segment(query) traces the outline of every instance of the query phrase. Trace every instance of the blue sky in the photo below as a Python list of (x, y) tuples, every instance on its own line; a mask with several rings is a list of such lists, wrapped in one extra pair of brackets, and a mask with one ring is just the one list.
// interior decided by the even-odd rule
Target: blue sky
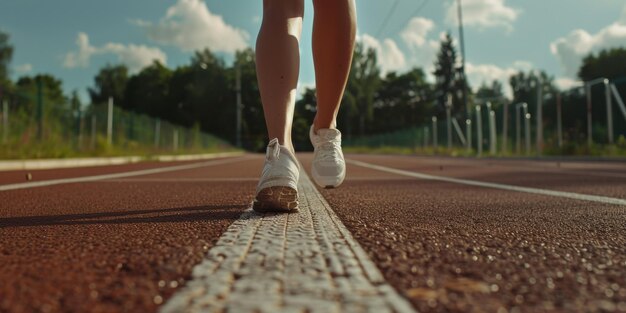
[[(230, 62), (234, 50), (254, 45), (261, 19), (262, 0), (142, 0), (124, 1), (120, 0), (98, 1), (72, 0), (43, 1), (29, 0), (5, 0), (0, 3), (0, 29), (10, 34), (15, 51), (12, 67), (12, 77), (40, 73), (49, 73), (63, 79), (66, 91), (78, 90), (86, 101), (86, 87), (91, 86), (96, 72), (106, 63), (126, 63), (134, 72), (157, 58), (171, 67), (187, 63), (193, 51), (207, 46)], [(509, 75), (518, 70), (542, 69), (555, 76), (562, 87), (574, 85), (576, 71), (584, 55), (607, 47), (626, 46), (626, 2), (622, 0), (463, 0), (468, 75), (472, 86), (477, 88), (481, 82), (496, 79), (505, 82)], [(454, 1), (450, 0), (357, 0), (358, 39), (379, 52), (380, 66), (385, 71), (404, 71), (419, 65), (430, 72), (441, 33), (449, 30), (457, 37)], [(310, 44), (313, 10), (311, 1), (306, 0), (303, 36), (301, 44), (302, 58), (301, 87), (315, 84)], [(382, 27), (386, 14), (392, 14), (389, 23)]]

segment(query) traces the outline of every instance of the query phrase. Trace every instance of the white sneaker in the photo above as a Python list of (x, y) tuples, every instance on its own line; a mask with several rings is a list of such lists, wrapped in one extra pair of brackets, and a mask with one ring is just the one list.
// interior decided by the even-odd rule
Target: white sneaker
[(297, 159), (288, 148), (279, 144), (278, 139), (274, 138), (269, 143), (267, 147), (265, 164), (256, 191), (256, 197), (253, 204), (253, 209), (258, 212), (285, 211), (292, 211), (297, 209), (298, 204), (297, 185), (299, 177), (299, 165)]
[(341, 147), (341, 134), (339, 130), (335, 129), (320, 129), (315, 133), (313, 126), (311, 126), (309, 136), (314, 148), (314, 157), (312, 163), (312, 176), (315, 182), (321, 187), (330, 188), (338, 187), (344, 180), (346, 171), (344, 158)]

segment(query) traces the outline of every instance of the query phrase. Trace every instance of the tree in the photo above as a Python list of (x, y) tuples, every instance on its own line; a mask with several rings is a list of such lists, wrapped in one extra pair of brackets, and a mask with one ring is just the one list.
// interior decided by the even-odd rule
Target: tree
[(399, 75), (394, 72), (388, 74), (382, 81), (376, 97), (374, 111), (377, 119), (374, 119), (372, 127), (375, 132), (385, 132), (394, 131), (400, 129), (414, 127), (428, 119), (432, 109), (432, 101), (433, 94), (431, 85), (427, 82), (424, 71), (419, 68), (415, 68), (405, 73)]
[(525, 102), (532, 106), (534, 106), (537, 101), (537, 97), (538, 93), (537, 86), (538, 81), (540, 81), (542, 85), (542, 94), (546, 95), (549, 94), (555, 95), (557, 90), (554, 84), (554, 78), (548, 75), (545, 71), (541, 71), (538, 75), (534, 72), (525, 73), (521, 71), (509, 78), (509, 82), (513, 92), (513, 102), (516, 103)]
[(14, 51), (13, 47), (9, 42), (9, 34), (0, 31), (0, 101), (7, 94), (11, 94), (12, 85), (9, 79), (9, 75), (8, 68), (10, 63), (12, 59), (13, 51)]
[(312, 151), (313, 147), (310, 142), (309, 137), (309, 131), (315, 117), (317, 105), (316, 89), (312, 88), (306, 88), (300, 99), (296, 102), (295, 107), (292, 136), (292, 139), (294, 146), (297, 151)]
[(125, 102), (124, 107), (137, 112), (144, 113), (156, 117), (162, 117), (166, 116), (166, 109), (169, 93), (169, 89), (172, 72), (166, 67), (158, 61), (154, 61), (153, 64), (143, 69), (136, 75), (130, 77), (126, 85), (124, 97)]
[(501, 82), (497, 80), (493, 80), (489, 86), (484, 81), (477, 91), (475, 95), (476, 100), (481, 101), (489, 101), (493, 104), (499, 104), (507, 100), (505, 96), (503, 91), (503, 87)]
[[(626, 100), (626, 48), (612, 48), (614, 49), (603, 50), (596, 54), (589, 54), (583, 61), (578, 73), (579, 78), (584, 81), (588, 81), (600, 78), (607, 78), (615, 85), (622, 98)], [(597, 85), (592, 88), (592, 100), (594, 104), (592, 107), (592, 115), (594, 128), (599, 128), (604, 132), (607, 124), (607, 113), (605, 105), (596, 105), (605, 102), (604, 85)], [(614, 115), (614, 130), (617, 135), (626, 135), (626, 124), (621, 116), (615, 108)], [(595, 134), (600, 138), (606, 138), (606, 135)]]
[(8, 68), (10, 63), (12, 59), (14, 48), (9, 42), (9, 38), (10, 38), (9, 34), (0, 31), (0, 82), (5, 81), (3, 80), (8, 80), (9, 75)]
[(615, 49), (603, 50), (596, 55), (590, 53), (583, 61), (578, 73), (578, 76), (581, 80), (586, 81), (592, 80), (598, 78), (607, 78), (611, 80), (618, 78), (626, 78), (626, 48), (613, 48)]
[(436, 84), (435, 88), (437, 93), (437, 110), (441, 115), (445, 110), (449, 95), (452, 96), (452, 112), (455, 117), (464, 113), (463, 88), (470, 90), (463, 78), (461, 66), (457, 57), (457, 53), (450, 33), (446, 33), (446, 35), (441, 42), (440, 49), (437, 55), (437, 59), (435, 62), (435, 70), (433, 73), (436, 78)]
[(101, 69), (95, 78), (95, 87), (88, 90), (93, 104), (99, 104), (107, 102), (109, 97), (113, 97), (114, 103), (117, 105), (124, 107), (124, 97), (126, 85), (128, 81), (128, 68), (124, 65), (107, 65)]
[(357, 43), (355, 48), (350, 72), (348, 81), (342, 102), (344, 104), (340, 110), (348, 138), (351, 136), (352, 132), (353, 119), (357, 117), (359, 125), (359, 133), (361, 136), (365, 135), (366, 129), (366, 122), (370, 122), (373, 118), (374, 104), (374, 98), (380, 84), (380, 69), (377, 63), (377, 56), (375, 50), (370, 48), (366, 49), (361, 43)]

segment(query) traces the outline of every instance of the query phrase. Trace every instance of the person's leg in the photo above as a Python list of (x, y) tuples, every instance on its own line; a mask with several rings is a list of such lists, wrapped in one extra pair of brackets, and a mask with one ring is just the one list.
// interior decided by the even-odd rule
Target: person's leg
[(279, 143), (286, 146), (292, 151), (291, 133), (300, 63), (299, 42), (301, 33), (304, 8), (303, 0), (263, 0), (263, 19), (257, 40), (256, 51), (257, 76), (269, 138), (278, 138)]
[(314, 122), (314, 130), (326, 128), (336, 128), (336, 119), (350, 69), (355, 41), (356, 27), (356, 16), (354, 0), (313, 0), (314, 8), (313, 39), (312, 44), (316, 79), (317, 101), (317, 111)]

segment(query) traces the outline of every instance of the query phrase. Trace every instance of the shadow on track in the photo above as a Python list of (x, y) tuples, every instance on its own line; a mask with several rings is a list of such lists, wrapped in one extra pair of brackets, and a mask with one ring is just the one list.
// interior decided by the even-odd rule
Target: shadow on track
[(18, 217), (4, 218), (0, 218), (0, 228), (36, 226), (71, 225), (112, 224), (155, 223), (174, 223), (200, 221), (231, 219), (245, 210), (250, 205), (209, 205), (203, 206), (172, 208), (152, 210), (142, 210), (78, 214)]

